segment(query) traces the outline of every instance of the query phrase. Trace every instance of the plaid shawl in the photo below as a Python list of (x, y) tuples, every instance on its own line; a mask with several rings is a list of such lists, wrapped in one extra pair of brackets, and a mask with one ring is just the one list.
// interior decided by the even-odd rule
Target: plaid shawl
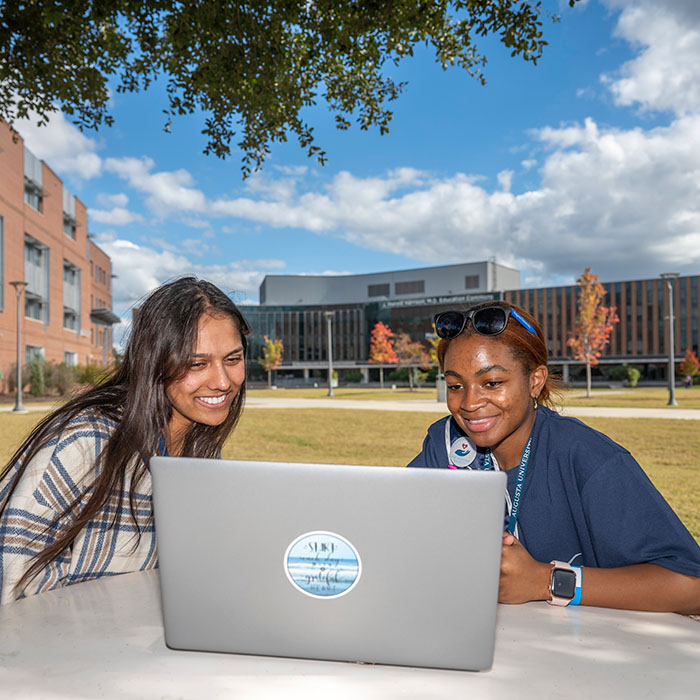
[[(32, 558), (47, 545), (55, 541), (56, 536), (70, 521), (68, 515), (47, 531), (53, 522), (75, 498), (85, 494), (95, 475), (94, 465), (116, 427), (116, 423), (92, 411), (85, 411), (76, 416), (59, 437), (48, 442), (36, 455), (28, 466), (12, 496), (8, 499), (11, 483), (20, 463), (14, 465), (0, 482), (0, 506), (6, 506), (0, 519), (0, 604), (63, 586), (96, 578), (157, 567), (157, 557), (152, 512), (152, 489), (150, 471), (142, 477), (135, 498), (136, 521), (141, 532), (140, 541), (136, 547), (137, 526), (130, 513), (128, 493), (134, 468), (129, 469), (123, 492), (113, 494), (105, 505), (86, 525), (68, 548), (29, 582), (23, 590), (17, 590), (16, 584), (32, 562)], [(110, 527), (118, 508), (121, 520), (117, 526)]]

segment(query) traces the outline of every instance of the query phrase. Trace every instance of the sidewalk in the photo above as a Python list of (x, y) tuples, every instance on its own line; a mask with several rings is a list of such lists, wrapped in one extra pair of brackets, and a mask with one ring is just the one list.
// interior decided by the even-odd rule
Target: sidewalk
[[(414, 400), (380, 401), (331, 398), (306, 399), (300, 398), (271, 398), (247, 397), (246, 407), (257, 408), (299, 409), (306, 408), (423, 412), (445, 415), (448, 413), (445, 405), (432, 400)], [(700, 409), (686, 409), (665, 407), (649, 408), (592, 407), (567, 407), (558, 409), (562, 415), (577, 417), (673, 419), (690, 420), (700, 420)], [(23, 404), (26, 412), (46, 411), (56, 408), (58, 404)], [(0, 406), (0, 411), (12, 412), (14, 404), (4, 404)]]
[[(30, 403), (23, 403), (23, 405), (25, 412), (39, 412), (37, 411), (47, 412), (53, 410), (62, 404), (58, 401), (55, 403), (46, 403), (38, 404)], [(0, 412), (12, 412), (14, 408), (14, 403), (10, 404), (0, 404)]]
[[(253, 408), (312, 408), (398, 411), (421, 412), (432, 412), (444, 415), (448, 413), (446, 405), (430, 400), (380, 401), (327, 398), (313, 399), (289, 398), (270, 398), (248, 397), (245, 406)], [(700, 409), (684, 409), (663, 407), (655, 408), (578, 407), (577, 407), (567, 407), (559, 410), (563, 415), (579, 417), (635, 418), (700, 420)]]

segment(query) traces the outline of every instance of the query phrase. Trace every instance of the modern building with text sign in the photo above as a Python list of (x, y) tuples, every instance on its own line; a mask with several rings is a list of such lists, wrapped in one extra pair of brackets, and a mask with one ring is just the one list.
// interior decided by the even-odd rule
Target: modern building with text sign
[[(396, 334), (406, 332), (415, 340), (425, 341), (432, 333), (432, 318), (438, 312), (449, 309), (463, 309), (481, 301), (501, 299), (524, 307), (538, 320), (546, 337), (552, 367), (560, 370), (565, 380), (582, 370), (582, 364), (572, 358), (567, 341), (576, 324), (578, 287), (574, 285), (528, 289), (520, 289), (520, 272), (491, 261), (358, 275), (318, 276), (269, 275), (260, 286), (260, 305), (245, 308), (253, 329), (250, 357), (255, 360), (262, 355), (263, 336), (282, 339), (284, 346), (284, 360), (277, 375), (324, 379), (328, 361), (328, 311), (331, 325), (333, 364), (342, 377), (344, 371), (362, 372), (363, 382), (378, 377), (377, 365), (368, 362), (370, 335), (375, 324), (381, 320)], [(644, 378), (661, 381), (666, 377), (669, 348), (668, 319), (669, 294), (666, 279), (651, 279), (602, 283), (607, 293), (603, 304), (615, 306), (620, 320), (615, 326), (600, 361), (602, 367), (627, 363), (640, 369)], [(673, 278), (675, 361), (680, 362), (688, 349), (698, 352), (700, 275)]]
[[(432, 331), (432, 315), (445, 308), (464, 308), (481, 301), (503, 298), (504, 289), (520, 286), (520, 272), (492, 261), (479, 262), (357, 275), (321, 276), (267, 275), (260, 286), (260, 306), (245, 307), (245, 313), (253, 328), (250, 357), (254, 359), (262, 356), (263, 335), (283, 340), (284, 358), (278, 374), (322, 378), (328, 363), (328, 311), (331, 325), (333, 365), (342, 376), (344, 371), (361, 372), (365, 382), (371, 379), (370, 371), (379, 368), (368, 361), (370, 334), (377, 322), (383, 322), (396, 333), (407, 332), (414, 339), (424, 340)], [(251, 369), (255, 373), (255, 363), (251, 361)]]
[[(112, 326), (121, 320), (112, 312), (111, 275), (111, 258), (92, 241), (89, 232), (86, 206), (72, 194), (46, 163), (37, 158), (4, 122), (0, 122), (0, 369), (4, 385), (16, 360), (17, 301), (15, 289), (21, 289), (20, 305), (22, 342), (19, 355), (26, 364), (36, 355), (56, 363), (105, 365), (111, 360)], [(26, 286), (12, 287), (10, 282), (26, 282)]]

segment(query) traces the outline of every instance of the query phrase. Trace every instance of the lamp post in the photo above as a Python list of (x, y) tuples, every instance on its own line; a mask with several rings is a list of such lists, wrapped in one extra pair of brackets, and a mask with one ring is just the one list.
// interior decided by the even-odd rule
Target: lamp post
[(675, 324), (674, 315), (673, 286), (675, 278), (679, 278), (679, 273), (663, 273), (659, 276), (666, 280), (668, 291), (668, 308), (669, 358), (668, 367), (669, 395), (668, 406), (677, 406), (675, 395)]
[(327, 344), (328, 354), (328, 397), (334, 397), (333, 386), (332, 344), (332, 320), (334, 316), (334, 311), (325, 311), (324, 313), (327, 323), (327, 336), (328, 340)]
[(22, 373), (21, 350), (21, 321), (22, 317), (21, 310), (21, 298), (22, 292), (27, 285), (27, 281), (13, 281), (8, 284), (14, 287), (17, 300), (17, 371), (16, 378), (17, 382), (16, 391), (16, 403), (13, 412), (26, 412), (23, 406), (22, 397)]

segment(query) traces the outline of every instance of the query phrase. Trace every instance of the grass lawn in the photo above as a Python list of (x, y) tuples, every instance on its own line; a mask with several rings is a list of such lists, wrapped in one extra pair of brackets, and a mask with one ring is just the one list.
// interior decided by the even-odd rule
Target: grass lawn
[[(428, 426), (442, 414), (383, 411), (305, 409), (257, 409), (250, 406), (244, 413), (239, 426), (224, 448), (224, 457), (237, 458), (340, 463), (404, 465), (419, 452)], [(700, 480), (700, 425), (695, 421), (652, 419), (590, 419), (585, 421), (594, 428), (602, 431), (631, 451), (697, 540), (700, 541), (700, 495), (696, 487)], [(5, 462), (24, 436), (43, 414), (31, 413), (19, 415), (3, 412), (0, 416), (0, 459)]]
[[(665, 387), (647, 387), (610, 389), (594, 389), (591, 398), (585, 398), (585, 389), (577, 388), (563, 390), (561, 404), (569, 406), (580, 406), (666, 408), (669, 390)], [(334, 389), (334, 398), (379, 401), (427, 400), (431, 401), (436, 399), (436, 388), (431, 386), (417, 389), (412, 392), (407, 388), (387, 389), (352, 387), (342, 387)], [(248, 395), (252, 397), (279, 398), (327, 398), (327, 387), (318, 388), (280, 389), (275, 390), (261, 389), (248, 390)], [(676, 387), (676, 399), (679, 407), (700, 409), (700, 386), (695, 386), (688, 389)]]
[[(624, 388), (617, 390), (593, 390), (591, 398), (585, 398), (585, 389), (567, 389), (562, 396), (564, 405), (573, 406), (587, 406), (645, 408), (665, 408), (668, 401), (669, 392), (667, 387), (638, 387), (636, 388)], [(700, 409), (700, 386), (694, 386), (689, 388), (677, 387), (675, 393), (677, 403), (679, 408), (694, 409)], [(668, 407), (668, 411), (672, 411), (673, 407)]]

